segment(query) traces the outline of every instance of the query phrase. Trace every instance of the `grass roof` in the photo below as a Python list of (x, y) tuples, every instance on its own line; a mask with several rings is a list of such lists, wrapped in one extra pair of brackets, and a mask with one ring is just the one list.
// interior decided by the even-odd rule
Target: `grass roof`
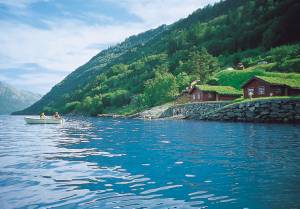
[(219, 86), (203, 85), (196, 85), (196, 87), (200, 90), (208, 92), (215, 92), (221, 95), (230, 95), (239, 96), (243, 95), (242, 91), (238, 90), (233, 87), (229, 86)]
[(265, 81), (271, 84), (276, 85), (284, 85), (294, 88), (300, 88), (300, 78), (296, 78), (292, 79), (290, 78), (274, 77), (260, 76), (256, 76), (256, 77)]

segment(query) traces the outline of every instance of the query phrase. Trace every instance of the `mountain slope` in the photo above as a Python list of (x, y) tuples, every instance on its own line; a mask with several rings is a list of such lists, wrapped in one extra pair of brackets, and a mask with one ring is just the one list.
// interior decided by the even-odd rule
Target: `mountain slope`
[(4, 83), (0, 82), (0, 114), (9, 114), (15, 111), (21, 110), (31, 105), (35, 102), (41, 98), (41, 96), (27, 91), (21, 91), (14, 88)]
[(288, 0), (284, 1), (276, 0), (227, 0), (196, 11), (188, 17), (168, 26), (163, 26), (129, 38), (122, 43), (101, 52), (84, 65), (80, 67), (58, 84), (38, 102), (18, 114), (30, 114), (42, 111), (51, 112), (57, 110), (63, 112), (85, 112), (91, 114), (95, 114), (103, 112), (113, 112), (117, 108), (125, 108), (129, 106), (135, 110), (169, 101), (186, 85), (193, 79), (200, 79), (203, 84), (216, 72), (222, 67), (229, 66), (253, 54), (257, 57), (271, 48), (285, 44), (297, 43), (300, 39), (300, 28), (296, 21), (299, 17), (300, 11), (300, 3), (296, 0)]
[(48, 94), (47, 94), (39, 101), (32, 106), (28, 108), (23, 111), (18, 112), (15, 114), (31, 114), (36, 113), (42, 111), (43, 107), (51, 105), (54, 101), (59, 104), (63, 104), (65, 99), (66, 94), (71, 92), (78, 91), (94, 79), (97, 75), (101, 74), (110, 69), (113, 64), (121, 61), (117, 60), (124, 60), (123, 56), (124, 57), (136, 50), (138, 47), (142, 46), (150, 40), (154, 38), (161, 33), (165, 31), (168, 28), (164, 25), (156, 29), (148, 31), (137, 36), (133, 36), (127, 39), (123, 42), (115, 46), (108, 49), (102, 51), (91, 59), (88, 63), (78, 68), (73, 72), (66, 77), (63, 81), (54, 86)]

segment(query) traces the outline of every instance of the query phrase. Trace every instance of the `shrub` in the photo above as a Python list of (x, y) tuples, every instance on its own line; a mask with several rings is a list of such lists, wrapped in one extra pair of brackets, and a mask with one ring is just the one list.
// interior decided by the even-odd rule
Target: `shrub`
[(116, 90), (114, 91), (103, 95), (102, 101), (104, 106), (106, 107), (110, 106), (121, 107), (130, 103), (130, 92), (128, 90), (124, 90), (120, 89), (122, 90)]
[(286, 45), (274, 48), (270, 50), (269, 54), (272, 58), (272, 61), (277, 62), (283, 62), (290, 58), (295, 57), (300, 54), (300, 45), (298, 44), (296, 45)]
[(178, 95), (178, 87), (176, 82), (176, 78), (171, 74), (167, 72), (156, 72), (155, 77), (156, 78), (151, 79), (146, 82), (143, 99), (146, 106), (153, 106), (161, 104), (170, 101), (175, 98), (176, 95)]
[(72, 112), (80, 107), (80, 102), (78, 101), (73, 101), (75, 102), (66, 103), (63, 109), (64, 114), (65, 113), (69, 113)]
[(188, 73), (183, 72), (181, 73), (176, 76), (176, 80), (178, 87), (178, 88), (180, 92), (190, 85), (191, 81), (191, 77), (186, 74)]
[(214, 78), (209, 79), (207, 82), (208, 85), (218, 85), (218, 79), (213, 77)]

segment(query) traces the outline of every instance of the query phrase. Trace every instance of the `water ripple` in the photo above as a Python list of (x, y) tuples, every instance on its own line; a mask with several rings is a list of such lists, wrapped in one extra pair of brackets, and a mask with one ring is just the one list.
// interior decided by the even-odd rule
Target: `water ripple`
[(285, 125), (251, 124), (180, 121), (162, 121), (122, 120), (72, 117), (67, 119), (65, 125), (26, 125), (20, 116), (0, 116), (0, 208), (138, 208), (264, 208), (266, 204), (271, 208), (297, 208), (300, 204), (299, 200), (300, 192), (298, 186), (300, 182), (300, 137), (299, 126)]

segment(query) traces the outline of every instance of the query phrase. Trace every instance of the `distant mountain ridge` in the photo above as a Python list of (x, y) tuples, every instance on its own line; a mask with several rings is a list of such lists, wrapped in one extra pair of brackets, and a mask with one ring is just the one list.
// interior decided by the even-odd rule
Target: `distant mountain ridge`
[(37, 94), (27, 91), (22, 91), (17, 89), (13, 87), (12, 86), (0, 81), (0, 114), (9, 114), (15, 111), (21, 110), (31, 105), (35, 102), (41, 98), (41, 95)]

